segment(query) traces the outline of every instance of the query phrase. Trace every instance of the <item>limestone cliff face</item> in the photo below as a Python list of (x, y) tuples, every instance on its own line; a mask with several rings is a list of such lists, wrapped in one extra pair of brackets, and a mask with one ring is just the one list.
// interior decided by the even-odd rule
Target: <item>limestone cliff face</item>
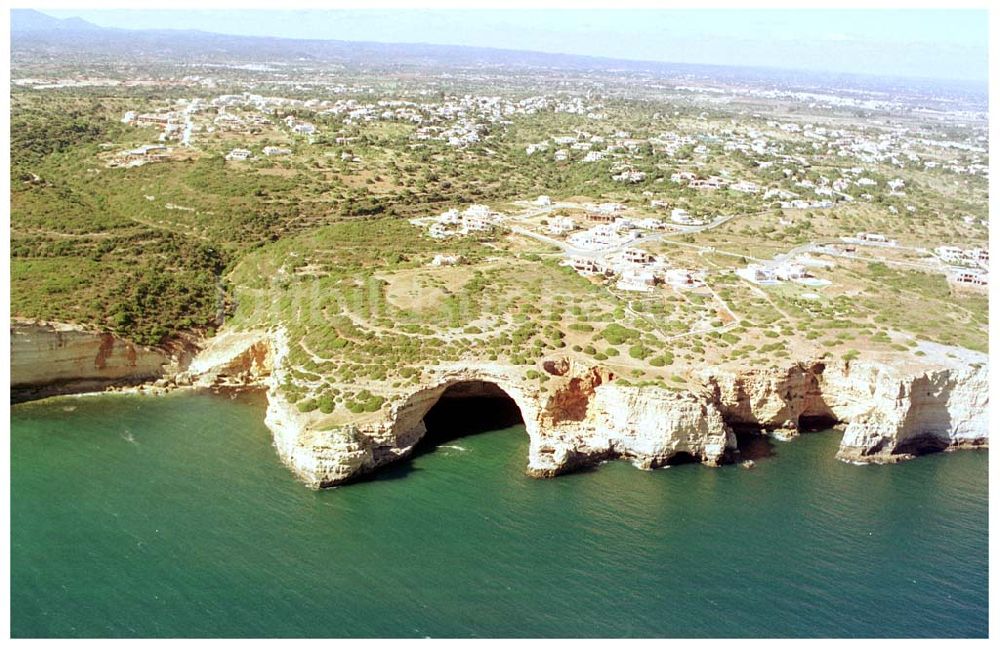
[(195, 385), (246, 382), (266, 385), (269, 403), (265, 419), (280, 457), (306, 484), (318, 488), (345, 483), (408, 455), (426, 432), (424, 417), (443, 396), (508, 395), (519, 408), (529, 440), (528, 474), (545, 478), (609, 458), (625, 458), (644, 470), (692, 459), (712, 466), (729, 460), (737, 450), (733, 427), (791, 436), (815, 420), (847, 424), (838, 457), (855, 462), (887, 462), (934, 450), (985, 445), (988, 439), (988, 367), (985, 355), (953, 359), (951, 352), (926, 359), (893, 354), (847, 362), (822, 358), (775, 368), (710, 368), (702, 372), (703, 389), (676, 391), (622, 384), (603, 368), (578, 365), (566, 359), (544, 359), (539, 366), (550, 375), (545, 382), (527, 378), (523, 367), (492, 363), (453, 364), (427, 368), (415, 386), (390, 398), (378, 413), (357, 416), (348, 422), (314, 412), (302, 413), (284, 397), (280, 387), (286, 380), (288, 345), (284, 331), (232, 333), (220, 336), (190, 367)]
[(446, 392), (451, 397), (491, 395), (508, 395), (519, 408), (529, 440), (528, 474), (547, 477), (608, 458), (625, 458), (642, 468), (661, 467), (675, 458), (718, 464), (735, 448), (735, 438), (715, 406), (696, 395), (616, 385), (609, 374), (593, 367), (574, 368), (566, 362), (542, 387), (536, 379), (526, 379), (524, 368), (494, 363), (458, 364), (427, 369), (417, 387), (386, 402), (381, 411), (352, 423), (331, 425), (328, 417), (316, 412), (302, 413), (284, 397), (280, 388), (287, 376), (287, 340), (283, 330), (272, 333), (253, 332), (222, 334), (189, 367), (194, 385), (212, 385), (255, 380), (267, 387), (268, 405), (265, 420), (281, 459), (307, 484), (315, 488), (341, 484), (408, 455), (426, 432), (424, 417)]
[(685, 392), (678, 393), (658, 388), (642, 388), (611, 383), (595, 387), (583, 417), (577, 420), (562, 420), (545, 430), (551, 432), (545, 436), (558, 455), (538, 475), (550, 475), (572, 468), (575, 463), (559, 463), (561, 457), (583, 456), (582, 461), (605, 457), (618, 457), (631, 460), (637, 467), (648, 469), (665, 466), (676, 460), (697, 460), (710, 465), (720, 464), (736, 447), (735, 437), (716, 406), (693, 393)]
[(72, 325), (40, 322), (16, 321), (11, 325), (11, 346), (10, 353), (12, 400), (19, 401), (58, 394), (99, 390), (108, 386), (134, 384), (155, 379), (175, 369), (184, 362), (188, 351), (182, 347), (163, 349), (140, 346), (107, 333), (97, 333)]
[(850, 362), (823, 360), (795, 364), (785, 369), (705, 370), (701, 376), (728, 423), (736, 427), (756, 428), (786, 436), (794, 435), (808, 418), (844, 423), (847, 427), (837, 457), (854, 462), (894, 462), (921, 453), (961, 447), (986, 446), (988, 439), (988, 358), (965, 351), (963, 359), (955, 359), (938, 351), (934, 358), (923, 362), (909, 355), (884, 354)]
[(922, 453), (953, 448), (986, 446), (988, 439), (988, 366), (952, 364), (920, 368), (907, 364), (892, 364), (864, 361), (830, 368), (823, 378), (824, 391), (830, 395), (833, 409), (847, 425), (838, 454), (840, 459), (856, 462), (895, 462)]
[(276, 343), (267, 332), (258, 329), (248, 331), (227, 331), (219, 334), (208, 341), (203, 350), (191, 361), (186, 370), (179, 378), (182, 384), (192, 382), (200, 386), (227, 385), (246, 385), (260, 383), (272, 373), (272, 348), (276, 347)]
[(822, 360), (805, 363), (797, 363), (781, 368), (741, 368), (729, 370), (712, 368), (702, 371), (700, 378), (709, 390), (711, 400), (719, 406), (727, 422), (734, 426), (777, 433), (781, 437), (793, 436), (800, 428), (806, 418), (838, 420), (827, 402), (827, 397), (820, 383), (826, 367)]
[(735, 439), (717, 409), (694, 395), (595, 383), (596, 370), (588, 368), (575, 375), (550, 378), (548, 390), (542, 393), (537, 381), (524, 379), (524, 368), (494, 364), (474, 364), (437, 368), (414, 392), (388, 403), (381, 413), (364, 422), (326, 429), (299, 413), (275, 390), (268, 393), (271, 400), (267, 420), (275, 434), (275, 444), (284, 461), (308, 484), (319, 488), (346, 482), (407, 455), (426, 432), (424, 417), (443, 395), (488, 395), (501, 391), (514, 401), (521, 413), (529, 440), (528, 473), (535, 476), (551, 476), (609, 458), (625, 458), (642, 468), (660, 467), (679, 456), (717, 465), (735, 446)]

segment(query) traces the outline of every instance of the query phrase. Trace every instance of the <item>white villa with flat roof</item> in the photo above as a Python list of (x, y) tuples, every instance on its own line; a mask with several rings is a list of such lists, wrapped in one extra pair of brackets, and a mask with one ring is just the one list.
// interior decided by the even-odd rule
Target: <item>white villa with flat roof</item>
[(601, 262), (592, 258), (586, 258), (573, 256), (564, 261), (563, 264), (569, 266), (575, 270), (581, 275), (588, 276), (598, 274), (606, 274), (606, 269)]
[(736, 270), (737, 275), (755, 284), (776, 284), (780, 282), (772, 269), (762, 265), (756, 264), (751, 264), (744, 268)]
[(651, 291), (655, 287), (656, 281), (653, 271), (642, 267), (630, 267), (622, 270), (616, 286), (619, 290), (645, 292)]
[(570, 232), (576, 229), (576, 224), (574, 220), (565, 216), (559, 216), (550, 219), (547, 227), (549, 234), (560, 235)]
[(225, 157), (226, 160), (231, 160), (244, 161), (252, 157), (253, 155), (251, 151), (247, 149), (237, 148), (233, 148)]
[(664, 280), (674, 288), (692, 288), (703, 284), (702, 273), (686, 269), (669, 269), (664, 274)]
[(656, 261), (656, 257), (644, 250), (635, 248), (626, 248), (622, 253), (622, 257), (623, 261), (633, 264), (650, 264)]

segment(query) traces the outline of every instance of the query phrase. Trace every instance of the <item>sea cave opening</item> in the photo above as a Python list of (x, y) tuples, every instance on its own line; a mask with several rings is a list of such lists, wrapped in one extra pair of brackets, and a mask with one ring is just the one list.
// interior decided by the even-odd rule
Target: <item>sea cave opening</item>
[(801, 415), (798, 419), (798, 431), (801, 433), (811, 433), (828, 431), (841, 423), (838, 419), (830, 413), (822, 413), (813, 415)]
[(427, 431), (416, 447), (416, 453), (424, 453), (456, 439), (508, 428), (525, 422), (518, 406), (511, 396), (493, 382), (471, 380), (459, 382), (448, 387), (423, 418)]

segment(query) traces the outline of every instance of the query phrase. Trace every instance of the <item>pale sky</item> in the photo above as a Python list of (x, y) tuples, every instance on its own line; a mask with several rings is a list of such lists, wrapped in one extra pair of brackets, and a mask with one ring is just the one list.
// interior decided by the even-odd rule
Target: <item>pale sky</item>
[(467, 45), (669, 62), (780, 67), (806, 70), (982, 81), (987, 80), (988, 13), (984, 10), (855, 10), (728, 10), (724, 9), (690, 10), (318, 10), (278, 11), (248, 10), (42, 10), (59, 18), (77, 16), (105, 27), (192, 29), (229, 34), (340, 40)]

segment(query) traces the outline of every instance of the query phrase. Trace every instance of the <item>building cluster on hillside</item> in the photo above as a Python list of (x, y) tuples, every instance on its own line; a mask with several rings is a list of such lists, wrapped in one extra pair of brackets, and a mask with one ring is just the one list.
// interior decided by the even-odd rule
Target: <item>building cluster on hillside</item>
[(644, 250), (637, 248), (626, 248), (619, 253), (600, 258), (577, 256), (571, 256), (562, 263), (572, 268), (585, 277), (595, 276), (615, 279), (616, 288), (623, 291), (646, 292), (654, 290), (658, 285), (667, 284), (678, 289), (693, 288), (704, 284), (705, 272), (680, 268), (672, 268), (665, 258), (655, 256)]
[(961, 286), (982, 287), (988, 287), (989, 257), (989, 249), (980, 247), (964, 249), (956, 246), (944, 245), (937, 248), (933, 251), (941, 261), (948, 265), (947, 276), (953, 282)]
[(899, 242), (889, 239), (886, 235), (879, 233), (872, 233), (860, 232), (854, 237), (842, 237), (841, 241), (851, 244), (856, 244), (872, 246), (897, 247)]
[(169, 146), (158, 144), (150, 144), (119, 152), (110, 158), (107, 163), (107, 167), (135, 167), (150, 163), (163, 162), (169, 160), (173, 151)]
[(581, 250), (600, 250), (623, 245), (637, 238), (638, 234), (632, 223), (625, 219), (619, 218), (610, 223), (601, 223), (584, 231), (570, 235), (566, 240), (570, 245)]
[(944, 263), (966, 266), (974, 266), (984, 268), (989, 268), (989, 250), (986, 248), (975, 248), (963, 249), (956, 246), (944, 245), (935, 249), (935, 253)]
[(792, 258), (780, 254), (772, 260), (764, 262), (752, 263), (735, 271), (738, 276), (754, 284), (765, 285), (779, 284), (783, 282), (792, 281), (812, 286), (824, 286), (829, 285), (830, 281), (816, 277), (810, 272), (809, 267), (818, 267), (827, 268), (832, 264), (804, 255)]
[(686, 226), (700, 226), (706, 224), (707, 220), (691, 215), (686, 209), (678, 208), (672, 209), (670, 218), (673, 223)]
[(455, 236), (462, 236), (478, 232), (489, 232), (504, 222), (506, 216), (492, 210), (487, 206), (474, 203), (462, 211), (453, 208), (435, 217), (414, 219), (409, 222), (422, 228), (426, 227), (428, 235), (435, 239), (444, 239)]
[[(170, 102), (125, 112), (122, 122), (160, 129), (160, 140), (192, 145), (192, 134), (203, 132), (258, 133), (277, 124), (297, 135), (316, 136), (338, 122), (349, 129), (326, 132), (340, 146), (358, 137), (358, 125), (374, 122), (396, 122), (408, 127), (399, 131), (417, 149), (435, 142), (461, 149), (481, 145), (485, 155), (497, 155), (491, 142), (504, 137), (518, 116), (553, 112), (587, 118), (519, 144), (527, 156), (541, 155), (562, 167), (568, 164), (595, 165), (610, 172), (611, 180), (628, 185), (670, 182), (707, 195), (686, 194), (692, 205), (716, 199), (710, 192), (721, 190), (742, 194), (740, 206), (805, 210), (828, 209), (841, 202), (864, 201), (882, 203), (890, 213), (917, 212), (917, 206), (904, 203), (912, 189), (903, 170), (938, 169), (948, 173), (988, 177), (988, 141), (983, 129), (971, 129), (968, 136), (941, 133), (899, 118), (862, 123), (793, 117), (767, 119), (756, 112), (743, 119), (720, 120), (709, 109), (699, 114), (671, 110), (670, 128), (618, 130), (603, 123), (609, 97), (607, 80), (594, 78), (572, 90), (562, 80), (543, 94), (515, 97), (487, 94), (450, 94), (445, 90), (457, 87), (449, 73), (434, 81), (396, 81), (403, 90), (391, 96), (386, 88), (347, 83), (335, 73), (317, 71), (309, 77), (279, 74), (267, 84), (269, 89), (286, 87), (295, 98), (244, 92)], [(667, 84), (661, 88), (691, 106), (691, 101), (724, 104), (743, 97), (770, 98), (802, 103), (805, 108), (875, 105), (872, 110), (901, 110), (903, 104), (872, 96), (841, 102), (835, 95), (736, 85), (719, 88)], [(216, 84), (201, 68), (178, 83), (208, 88)], [(499, 78), (491, 72), (479, 71), (462, 73), (482, 87), (485, 80)], [(552, 221), (549, 234), (566, 234), (571, 227), (569, 223)], [(264, 156), (287, 155), (292, 152), (273, 146)], [(672, 219), (680, 225), (701, 225), (701, 220)], [(242, 159), (237, 152), (249, 146), (240, 142), (229, 159)], [(814, 166), (813, 156), (822, 156), (823, 166)], [(262, 70), (282, 70), (264, 62)], [(243, 87), (253, 90), (252, 82), (242, 81)], [(742, 161), (738, 172), (730, 165)]]

